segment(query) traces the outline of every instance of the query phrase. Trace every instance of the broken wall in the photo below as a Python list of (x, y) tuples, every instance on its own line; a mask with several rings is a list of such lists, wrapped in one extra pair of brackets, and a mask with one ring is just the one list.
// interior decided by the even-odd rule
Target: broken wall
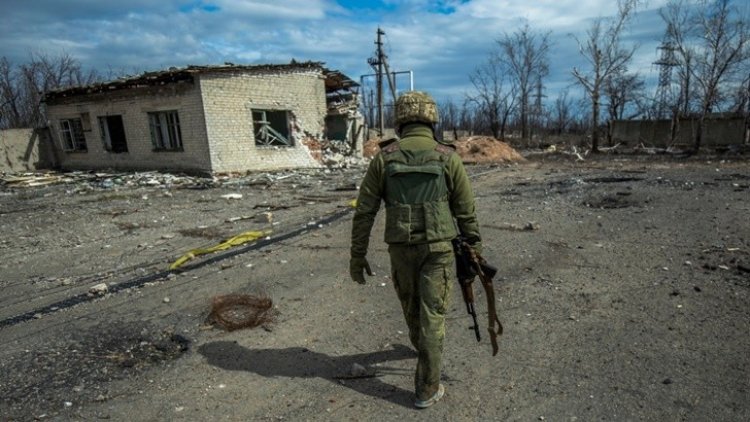
[[(307, 137), (322, 138), (325, 128), (325, 119), (327, 111), (324, 80), (319, 70), (269, 74), (216, 73), (201, 74), (199, 80), (206, 120), (206, 128), (210, 146), (210, 156), (213, 171), (220, 172), (310, 167), (321, 166), (301, 140)], [(278, 146), (256, 145), (252, 110), (287, 111), (290, 117), (291, 145)]]
[[(54, 101), (46, 107), (50, 130), (59, 159), (59, 164), (62, 169), (165, 170), (204, 173), (212, 171), (205, 127), (201, 97), (197, 87), (191, 82), (86, 95), (80, 95)], [(178, 113), (182, 150), (155, 150), (153, 145), (148, 112), (174, 111)], [(98, 121), (98, 117), (122, 115), (127, 152), (110, 152), (105, 148), (101, 128)], [(79, 118), (83, 120), (87, 151), (64, 151), (62, 145), (60, 119)]]
[(54, 166), (55, 162), (47, 130), (26, 128), (24, 129), (18, 129), (0, 130), (0, 172), (24, 172), (50, 168)]

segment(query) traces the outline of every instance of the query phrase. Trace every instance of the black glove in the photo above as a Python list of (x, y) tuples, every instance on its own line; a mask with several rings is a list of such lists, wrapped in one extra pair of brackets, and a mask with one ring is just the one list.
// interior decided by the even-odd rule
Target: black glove
[(352, 280), (360, 284), (365, 284), (365, 280), (363, 270), (366, 271), (369, 276), (372, 276), (373, 274), (368, 262), (365, 257), (352, 257), (350, 260), (350, 275)]

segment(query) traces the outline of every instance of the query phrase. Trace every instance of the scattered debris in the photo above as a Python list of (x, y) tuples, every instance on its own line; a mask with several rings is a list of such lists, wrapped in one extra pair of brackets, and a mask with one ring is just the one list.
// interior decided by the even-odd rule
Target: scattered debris
[(367, 369), (363, 366), (357, 363), (353, 363), (350, 371), (350, 375), (353, 376), (358, 377), (367, 374)]
[(256, 216), (254, 215), (243, 215), (245, 216), (231, 217), (226, 219), (225, 222), (232, 223), (243, 220), (247, 220), (256, 218)]
[(95, 190), (112, 190), (121, 187), (161, 187), (165, 188), (180, 187), (187, 188), (214, 184), (214, 179), (189, 176), (185, 175), (153, 172), (116, 173), (75, 171), (69, 172), (30, 172), (0, 176), (0, 186), (11, 188), (30, 188), (61, 184), (72, 185), (73, 189), (68, 193), (77, 193)]
[(108, 287), (106, 283), (101, 283), (90, 287), (89, 290), (89, 294), (93, 296), (101, 296), (105, 295), (108, 291)]
[(484, 224), (483, 227), (493, 228), (501, 230), (522, 231), (532, 231), (539, 230), (538, 224), (530, 221), (526, 223), (522, 226), (515, 224), (510, 223), (492, 224)]
[(559, 156), (567, 156), (575, 158), (576, 161), (585, 161), (585, 157), (589, 155), (590, 151), (591, 150), (587, 150), (581, 154), (576, 146), (570, 146), (564, 145), (559, 147), (553, 144), (539, 151), (529, 151), (524, 153), (528, 156), (546, 156), (550, 155)]
[(352, 364), (350, 369), (349, 374), (340, 376), (334, 376), (333, 379), (344, 380), (352, 379), (373, 378), (379, 376), (374, 368), (364, 366), (356, 362)]

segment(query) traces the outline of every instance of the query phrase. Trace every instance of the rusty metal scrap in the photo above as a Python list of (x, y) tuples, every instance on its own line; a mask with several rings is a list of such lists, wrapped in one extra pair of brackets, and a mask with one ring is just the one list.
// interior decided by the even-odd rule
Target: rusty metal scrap
[(212, 299), (211, 307), (211, 311), (207, 319), (208, 323), (219, 326), (227, 331), (231, 331), (243, 328), (253, 328), (273, 322), (277, 313), (273, 308), (273, 303), (270, 297), (264, 294), (257, 295), (243, 294), (235, 294), (217, 296)]

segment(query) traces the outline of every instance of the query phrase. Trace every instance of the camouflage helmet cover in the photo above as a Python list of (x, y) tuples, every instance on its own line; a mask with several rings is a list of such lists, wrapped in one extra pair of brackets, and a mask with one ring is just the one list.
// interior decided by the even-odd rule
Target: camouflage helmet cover
[(399, 96), (395, 104), (395, 119), (396, 127), (400, 127), (403, 124), (411, 122), (419, 122), (433, 124), (438, 123), (438, 112), (436, 103), (430, 95), (424, 92), (418, 91), (409, 91)]

